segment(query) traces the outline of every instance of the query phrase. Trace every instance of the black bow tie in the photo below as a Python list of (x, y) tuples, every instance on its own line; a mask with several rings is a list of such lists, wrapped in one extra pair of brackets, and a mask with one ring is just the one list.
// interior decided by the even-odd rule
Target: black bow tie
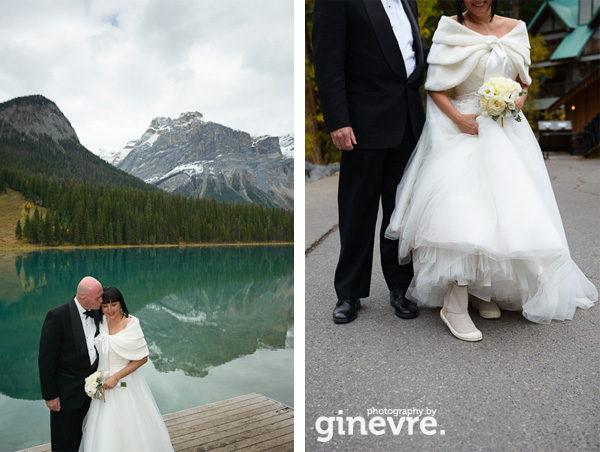
[(87, 310), (83, 313), (87, 318), (92, 317), (93, 319), (94, 315), (94, 314), (92, 310)]

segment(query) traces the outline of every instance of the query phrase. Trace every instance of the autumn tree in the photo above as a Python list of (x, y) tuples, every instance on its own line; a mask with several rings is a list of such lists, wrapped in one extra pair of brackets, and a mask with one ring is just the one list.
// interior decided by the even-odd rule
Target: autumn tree
[(529, 37), (531, 49), (530, 48), (531, 64), (529, 72), (532, 82), (527, 89), (528, 93), (526, 102), (522, 111), (526, 116), (530, 125), (534, 131), (537, 131), (537, 123), (541, 115), (541, 111), (536, 108), (536, 99), (538, 99), (541, 88), (542, 79), (550, 79), (554, 77), (554, 67), (542, 67), (535, 64), (546, 60), (549, 52), (545, 40), (541, 34)]

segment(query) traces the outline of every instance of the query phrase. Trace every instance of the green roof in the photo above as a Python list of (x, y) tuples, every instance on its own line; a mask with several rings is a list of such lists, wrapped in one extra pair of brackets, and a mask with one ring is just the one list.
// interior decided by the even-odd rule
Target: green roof
[[(578, 25), (579, 4), (579, 0), (551, 0), (543, 3), (530, 23), (527, 29), (530, 31), (545, 9), (550, 8), (559, 19), (571, 30), (563, 39), (550, 58), (552, 61), (571, 58), (577, 58), (595, 31), (595, 28), (591, 28), (586, 24)], [(592, 15), (592, 19), (600, 12), (600, 5), (596, 5), (596, 9)]]
[(546, 8), (551, 8), (554, 12), (565, 24), (568, 28), (575, 29), (578, 25), (578, 0), (555, 0), (551, 1), (545, 1), (538, 10), (534, 17), (530, 22), (528, 28), (530, 30), (539, 17)]
[(557, 15), (565, 24), (569, 28), (573, 29), (579, 27), (578, 20), (579, 4), (578, 0), (556, 0), (549, 2), (549, 5), (554, 11)]
[(586, 25), (579, 26), (565, 37), (561, 42), (552, 55), (550, 59), (551, 61), (555, 60), (578, 57), (590, 38), (593, 34), (595, 30), (590, 28)]
[[(579, 0), (552, 0), (544, 2), (528, 25), (528, 29), (531, 30), (531, 29), (542, 13), (547, 8), (551, 8), (556, 15), (568, 28), (573, 29), (577, 28), (579, 25), (578, 21), (579, 7)], [(592, 18), (600, 12), (600, 3), (595, 5), (595, 11), (593, 11)]]

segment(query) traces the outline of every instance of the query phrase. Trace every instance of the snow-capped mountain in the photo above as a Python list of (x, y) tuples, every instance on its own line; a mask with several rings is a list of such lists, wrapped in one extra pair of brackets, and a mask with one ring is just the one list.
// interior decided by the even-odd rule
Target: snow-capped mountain
[(125, 148), (121, 149), (100, 149), (95, 153), (101, 158), (111, 164), (115, 166), (127, 155), (123, 152)]
[(279, 137), (279, 142), (282, 154), (289, 159), (294, 157), (294, 134), (288, 134), (283, 136)]
[(292, 209), (293, 203), (293, 134), (277, 137), (266, 136), (252, 137), (247, 133), (205, 120), (200, 112), (181, 113), (178, 119), (161, 117), (155, 118), (139, 140), (130, 141), (121, 151), (101, 151), (100, 156), (119, 168), (167, 191), (187, 196), (213, 198), (233, 202), (257, 202)]

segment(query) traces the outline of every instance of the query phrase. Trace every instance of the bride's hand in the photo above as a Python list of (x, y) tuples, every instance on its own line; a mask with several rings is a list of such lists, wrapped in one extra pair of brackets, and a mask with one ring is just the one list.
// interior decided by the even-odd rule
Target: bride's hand
[(477, 135), (478, 133), (478, 124), (476, 120), (477, 116), (474, 114), (460, 114), (455, 121), (455, 123), (458, 127), (461, 132), (466, 134)]
[(113, 389), (116, 385), (117, 384), (119, 379), (114, 376), (110, 376), (105, 379), (103, 383), (103, 388), (106, 390)]
[(525, 93), (519, 97), (515, 103), (516, 107), (519, 112), (521, 111), (527, 98), (528, 92), (528, 86), (524, 84), (523, 83), (520, 78), (518, 75), (516, 81), (520, 84)]
[(527, 95), (527, 93), (519, 97), (515, 103), (515, 105), (517, 109), (517, 111), (521, 111), (524, 105)]

